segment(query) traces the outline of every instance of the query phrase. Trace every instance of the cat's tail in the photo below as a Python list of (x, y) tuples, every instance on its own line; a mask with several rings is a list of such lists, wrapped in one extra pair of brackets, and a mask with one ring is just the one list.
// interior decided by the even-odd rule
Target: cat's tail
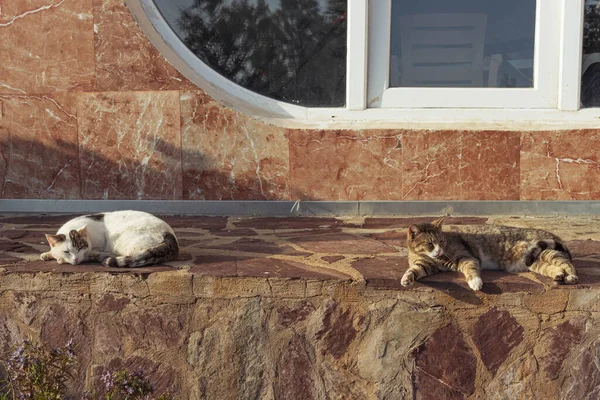
[(130, 256), (107, 257), (102, 263), (110, 267), (125, 268), (132, 268), (155, 264), (158, 264), (169, 261), (177, 257), (179, 253), (179, 249), (177, 240), (174, 235), (170, 233), (165, 233), (163, 242), (152, 248), (146, 250), (138, 254)]

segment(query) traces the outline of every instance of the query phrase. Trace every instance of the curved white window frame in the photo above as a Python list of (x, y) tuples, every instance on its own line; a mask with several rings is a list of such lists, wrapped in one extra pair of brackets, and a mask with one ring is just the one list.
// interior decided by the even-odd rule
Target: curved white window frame
[(370, 7), (376, 2), (387, 2), (391, 0), (348, 0), (347, 99), (347, 106), (343, 108), (309, 108), (278, 101), (253, 92), (238, 85), (219, 74), (196, 57), (180, 40), (164, 19), (152, 0), (126, 0), (126, 4), (149, 40), (174, 67), (208, 94), (225, 105), (265, 122), (289, 128), (346, 129), (403, 129), (530, 130), (599, 128), (600, 108), (579, 109), (580, 99), (583, 17), (585, 0), (537, 0), (555, 4), (555, 17), (560, 20), (559, 31), (555, 33), (560, 43), (557, 66), (558, 81), (553, 89), (554, 102), (541, 108), (513, 108), (485, 108), (459, 108), (464, 106), (453, 104), (453, 108), (417, 108), (404, 106), (400, 108), (369, 108), (367, 103), (368, 95), (368, 63), (369, 46), (368, 39)]

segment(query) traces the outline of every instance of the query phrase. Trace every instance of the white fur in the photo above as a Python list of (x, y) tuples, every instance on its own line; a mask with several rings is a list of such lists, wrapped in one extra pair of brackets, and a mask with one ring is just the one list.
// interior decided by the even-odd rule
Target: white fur
[(434, 259), (442, 256), (444, 252), (443, 253), (443, 249), (440, 246), (436, 244), (431, 252), (427, 253), (427, 254), (430, 258), (434, 258)]
[(414, 282), (414, 273), (410, 270), (405, 272), (401, 280), (401, 285), (405, 287), (411, 286)]
[(477, 291), (481, 290), (482, 286), (483, 286), (483, 282), (481, 278), (482, 277), (475, 277), (468, 281), (468, 284), (471, 289)]
[[(139, 211), (117, 211), (113, 212), (105, 212), (102, 220), (98, 221), (86, 216), (77, 217), (67, 222), (58, 230), (56, 234), (64, 234), (67, 239), (51, 248), (50, 252), (42, 254), (41, 259), (49, 259), (48, 253), (60, 263), (78, 264), (84, 260), (86, 255), (92, 250), (96, 252), (122, 256), (131, 256), (158, 245), (164, 240), (164, 234), (168, 232), (175, 235), (171, 227), (165, 222), (151, 214)], [(72, 248), (69, 238), (69, 231), (78, 229), (86, 226), (89, 248), (75, 255), (76, 249)], [(65, 251), (71, 253), (66, 255)]]

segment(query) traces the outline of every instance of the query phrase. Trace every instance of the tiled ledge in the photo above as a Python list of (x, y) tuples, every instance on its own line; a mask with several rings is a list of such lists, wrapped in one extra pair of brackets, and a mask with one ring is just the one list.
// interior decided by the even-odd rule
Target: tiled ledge
[(44, 248), (42, 232), (53, 231), (70, 216), (0, 216), (0, 339), (0, 351), (6, 351), (24, 338), (31, 337), (57, 347), (74, 338), (81, 367), (75, 381), (82, 387), (89, 382), (100, 394), (103, 386), (100, 378), (107, 368), (146, 369), (159, 394), (170, 391), (185, 399), (258, 398), (346, 399), (405, 398), (499, 399), (514, 398), (583, 398), (597, 392), (600, 375), (596, 361), (600, 352), (600, 237), (594, 217), (546, 218), (450, 218), (449, 224), (497, 223), (545, 228), (562, 236), (569, 243), (579, 270), (580, 284), (571, 286), (556, 286), (548, 279), (526, 273), (518, 275), (485, 271), (483, 292), (470, 291), (459, 274), (441, 273), (405, 290), (398, 283), (407, 266), (404, 232), (409, 224), (423, 219), (407, 218), (388, 219), (164, 217), (173, 226), (181, 242), (181, 258), (166, 265), (134, 269), (112, 269), (97, 265), (65, 266), (36, 259)]
[[(499, 223), (520, 226), (535, 226), (551, 230), (566, 239), (574, 256), (581, 282), (573, 286), (556, 286), (551, 279), (530, 273), (514, 274), (491, 271), (483, 271), (484, 288), (480, 294), (473, 294), (460, 273), (443, 273), (427, 278), (407, 290), (400, 285), (400, 279), (407, 267), (405, 231), (410, 224), (431, 220), (426, 217), (398, 218), (256, 218), (173, 216), (163, 217), (176, 231), (181, 247), (178, 260), (159, 266), (130, 269), (109, 268), (98, 264), (72, 266), (40, 261), (39, 254), (46, 249), (43, 233), (53, 232), (72, 215), (6, 215), (0, 217), (0, 270), (3, 276), (0, 291), (8, 286), (6, 274), (25, 273), (86, 274), (127, 274), (144, 278), (168, 272), (167, 276), (177, 276), (184, 280), (193, 280), (193, 296), (205, 296), (198, 288), (213, 282), (227, 283), (232, 290), (207, 290), (215, 296), (228, 298), (249, 295), (296, 297), (320, 295), (323, 291), (340, 294), (384, 295), (400, 291), (428, 291), (455, 292), (471, 298), (513, 292), (542, 293), (552, 289), (571, 290), (600, 287), (600, 240), (600, 234), (595, 231), (596, 217), (572, 217), (502, 218), (466, 217), (450, 218), (446, 224), (454, 225)], [(245, 278), (242, 282), (233, 284), (234, 278)], [(232, 286), (246, 288), (237, 293)], [(157, 276), (151, 279), (163, 280)]]

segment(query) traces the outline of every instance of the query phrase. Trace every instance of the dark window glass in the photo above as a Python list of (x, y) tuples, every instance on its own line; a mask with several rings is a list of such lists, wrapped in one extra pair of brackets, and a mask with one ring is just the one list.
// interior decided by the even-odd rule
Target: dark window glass
[(509, 0), (497, 1), (475, 0), (392, 0), (390, 76), (390, 87), (533, 87), (534, 81), (533, 75), (536, 13), (536, 0)]
[(158, 8), (170, 26), (188, 48), (201, 60), (225, 77), (250, 90), (275, 99), (304, 106), (345, 106), (346, 65), (346, 0), (154, 0)]
[(582, 107), (600, 107), (600, 2), (597, 0), (586, 0), (583, 39), (583, 53), (581, 91), (581, 99)]

